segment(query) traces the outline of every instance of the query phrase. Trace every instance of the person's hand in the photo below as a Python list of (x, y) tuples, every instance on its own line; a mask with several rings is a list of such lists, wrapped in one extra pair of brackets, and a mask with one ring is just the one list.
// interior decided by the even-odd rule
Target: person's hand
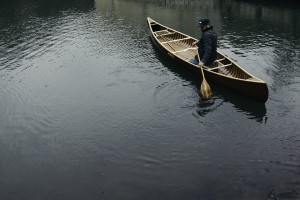
[(202, 67), (204, 66), (204, 62), (203, 64), (200, 60), (198, 65)]

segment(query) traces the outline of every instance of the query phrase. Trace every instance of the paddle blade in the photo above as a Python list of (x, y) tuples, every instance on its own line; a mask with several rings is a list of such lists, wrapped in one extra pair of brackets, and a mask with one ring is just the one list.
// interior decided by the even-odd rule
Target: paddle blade
[(205, 79), (203, 79), (200, 90), (203, 98), (206, 99), (208, 99), (212, 97), (212, 92), (209, 85)]

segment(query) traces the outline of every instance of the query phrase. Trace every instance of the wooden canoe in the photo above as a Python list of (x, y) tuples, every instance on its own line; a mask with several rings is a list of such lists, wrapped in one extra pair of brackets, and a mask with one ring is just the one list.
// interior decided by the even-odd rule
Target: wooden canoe
[[(266, 102), (268, 98), (268, 88), (266, 82), (252, 75), (248, 72), (242, 68), (232, 60), (218, 51), (217, 55), (217, 59), (214, 67), (209, 68), (204, 66), (203, 70), (207, 80), (215, 83), (235, 91), (239, 93), (261, 102)], [(161, 24), (148, 17), (147, 20), (150, 36), (153, 42), (160, 50), (171, 58), (179, 64), (177, 65), (184, 67), (193, 71), (201, 75), (201, 71), (199, 66), (193, 64), (188, 61), (189, 59), (197, 54), (197, 48), (191, 44), (196, 41), (196, 39), (187, 35), (172, 29)], [(203, 77), (199, 76), (201, 78)]]

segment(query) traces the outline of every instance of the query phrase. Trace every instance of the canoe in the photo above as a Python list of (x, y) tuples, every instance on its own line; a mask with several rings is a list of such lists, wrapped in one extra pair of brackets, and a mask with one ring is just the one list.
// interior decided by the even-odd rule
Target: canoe
[[(268, 98), (268, 88), (266, 82), (252, 75), (228, 57), (218, 51), (216, 60), (213, 67), (203, 67), (203, 72), (208, 83), (209, 82), (213, 82), (221, 86), (223, 86), (248, 97), (261, 102), (266, 102)], [(197, 54), (197, 47), (193, 46), (193, 42), (198, 41), (197, 39), (165, 26), (148, 17), (147, 22), (151, 39), (158, 49), (175, 61), (180, 67), (184, 67), (194, 72), (199, 74), (199, 78), (203, 79), (200, 67), (189, 62), (189, 59)]]

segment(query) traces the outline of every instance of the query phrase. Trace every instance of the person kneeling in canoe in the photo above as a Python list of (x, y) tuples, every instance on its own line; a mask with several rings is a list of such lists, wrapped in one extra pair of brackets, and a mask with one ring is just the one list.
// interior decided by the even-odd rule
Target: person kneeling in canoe
[(198, 52), (200, 59), (200, 64), (199, 62), (198, 55), (189, 59), (190, 62), (196, 65), (204, 65), (208, 67), (213, 67), (214, 65), (214, 61), (216, 60), (217, 56), (217, 34), (216, 32), (210, 24), (209, 19), (200, 19), (197, 26), (201, 27), (202, 35), (199, 41), (193, 42), (193, 46), (197, 45), (198, 47)]

